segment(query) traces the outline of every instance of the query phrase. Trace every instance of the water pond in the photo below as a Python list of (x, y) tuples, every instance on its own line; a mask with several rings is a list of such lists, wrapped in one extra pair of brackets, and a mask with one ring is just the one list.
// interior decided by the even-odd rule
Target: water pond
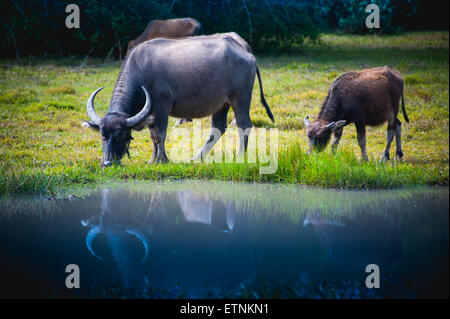
[[(4, 199), (0, 201), (0, 298), (71, 298), (75, 297), (212, 298), (218, 297), (249, 298), (391, 298), (448, 297), (449, 225), (448, 215), (449, 203), (449, 188), (427, 187), (369, 191), (325, 190), (295, 186), (185, 181), (187, 182), (132, 183), (109, 185), (86, 191), (86, 195), (64, 199), (50, 199), (30, 197)], [(366, 272), (366, 267), (373, 264), (378, 266), (380, 287), (371, 289), (366, 286), (367, 277), (372, 275), (370, 282), (376, 284), (376, 271)], [(67, 265), (76, 265), (79, 270), (79, 288), (67, 289), (66, 282), (74, 284), (77, 271), (66, 272)]]

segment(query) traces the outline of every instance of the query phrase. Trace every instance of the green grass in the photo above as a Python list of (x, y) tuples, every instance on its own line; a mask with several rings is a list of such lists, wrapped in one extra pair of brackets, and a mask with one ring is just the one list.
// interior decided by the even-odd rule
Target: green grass
[[(185, 164), (147, 165), (151, 155), (151, 143), (148, 131), (134, 132), (130, 151), (131, 159), (125, 158), (121, 166), (102, 170), (99, 166), (101, 148), (99, 134), (81, 127), (81, 122), (87, 118), (85, 104), (92, 91), (101, 86), (106, 86), (96, 99), (96, 107), (99, 114), (105, 114), (121, 63), (94, 59), (81, 68), (82, 61), (74, 58), (51, 60), (24, 59), (19, 61), (0, 60), (0, 194), (17, 194), (22, 193), (53, 194), (68, 186), (81, 185), (92, 185), (109, 180), (211, 179), (239, 181), (288, 183), (341, 188), (383, 188), (407, 185), (448, 185), (449, 173), (449, 43), (448, 32), (429, 32), (425, 33), (409, 33), (392, 36), (367, 35), (363, 36), (328, 34), (323, 35), (319, 44), (308, 44), (295, 54), (257, 56), (261, 71), (266, 97), (276, 119), (275, 125), (271, 123), (259, 101), (258, 85), (255, 89), (250, 113), (255, 127), (279, 128), (278, 170), (275, 174), (260, 175), (258, 164)], [(307, 139), (304, 133), (303, 118), (307, 115), (315, 117), (332, 81), (345, 71), (391, 64), (405, 76), (405, 104), (411, 123), (405, 124), (401, 114), (404, 162), (377, 163), (385, 145), (386, 127), (369, 128), (367, 139), (370, 162), (364, 164), (360, 161), (354, 125), (346, 127), (337, 156), (333, 156), (328, 148), (324, 153), (306, 156)], [(172, 151), (184, 141), (171, 138), (169, 129), (169, 139), (166, 144), (170, 159), (178, 159)], [(206, 133), (210, 120), (203, 118), (202, 123)], [(204, 139), (194, 140), (194, 145), (201, 145)], [(190, 146), (189, 152), (197, 151), (199, 146)], [(175, 119), (170, 119), (169, 128), (174, 124)], [(191, 131), (193, 124), (183, 126)], [(232, 137), (234, 132), (226, 133)]]

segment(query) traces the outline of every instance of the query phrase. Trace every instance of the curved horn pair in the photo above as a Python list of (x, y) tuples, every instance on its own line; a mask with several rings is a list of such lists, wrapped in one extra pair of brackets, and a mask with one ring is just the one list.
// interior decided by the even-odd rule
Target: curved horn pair
[[(147, 118), (151, 111), (151, 100), (150, 95), (144, 86), (141, 86), (144, 91), (146, 97), (146, 101), (144, 106), (142, 110), (137, 114), (135, 116), (131, 117), (126, 120), (127, 124), (127, 127), (131, 128), (137, 125)], [(90, 118), (96, 125), (100, 125), (101, 118), (97, 114), (94, 107), (94, 101), (95, 97), (99, 91), (100, 91), (105, 87), (101, 87), (92, 93), (92, 94), (88, 100), (87, 105), (87, 113)]]
[[(88, 250), (91, 254), (93, 256), (97, 258), (103, 262), (103, 258), (97, 254), (96, 253), (93, 248), (93, 242), (95, 238), (101, 231), (99, 226), (94, 226), (96, 227), (91, 228), (88, 233), (86, 237), (86, 245)], [(148, 256), (149, 250), (149, 242), (145, 234), (135, 229), (131, 228), (130, 228), (126, 230), (126, 232), (138, 238), (142, 243), (144, 247), (145, 251), (144, 255), (140, 263), (144, 263)]]

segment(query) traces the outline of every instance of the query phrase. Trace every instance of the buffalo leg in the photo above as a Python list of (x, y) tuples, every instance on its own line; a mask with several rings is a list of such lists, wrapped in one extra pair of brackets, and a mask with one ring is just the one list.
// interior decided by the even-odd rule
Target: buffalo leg
[(177, 120), (173, 127), (174, 128), (175, 128), (183, 124), (190, 122), (192, 122), (192, 119), (181, 118)]
[(402, 148), (401, 143), (401, 123), (397, 118), (396, 121), (395, 133), (396, 143), (396, 158), (397, 160), (401, 160), (403, 156)]
[(240, 141), (239, 148), (239, 157), (242, 157), (246, 153), (248, 145), (248, 141), (250, 133), (252, 127), (252, 123), (249, 115), (248, 115), (238, 120), (237, 119), (237, 124), (239, 131), (239, 137)]
[(156, 160), (158, 151), (158, 145), (156, 141), (156, 137), (154, 135), (154, 124), (152, 124), (148, 126), (150, 132), (153, 145), (153, 150), (151, 158), (149, 162), (149, 164), (153, 164)]
[[(150, 163), (166, 163), (169, 161), (166, 154), (165, 149), (165, 143), (168, 121), (168, 115), (164, 116), (160, 116), (158, 122), (153, 124), (150, 129), (153, 143), (154, 145), (154, 151)], [(156, 151), (156, 156), (155, 154)]]
[(396, 121), (394, 117), (394, 121), (388, 123), (387, 135), (386, 142), (386, 147), (384, 153), (381, 158), (381, 161), (388, 161), (390, 158), (390, 149), (395, 133), (395, 131)]
[(173, 127), (174, 128), (175, 128), (181, 125), (185, 119), (183, 118), (181, 118), (177, 120)]
[(343, 133), (343, 127), (340, 128), (334, 131), (334, 135), (332, 143), (332, 152), (335, 153), (336, 153), (337, 149), (338, 146)]
[(156, 163), (165, 163), (169, 162), (168, 158), (165, 151), (165, 143), (166, 135), (167, 131), (168, 117), (167, 117), (161, 121), (160, 125), (157, 125), (156, 130), (157, 139), (158, 145), (158, 152), (156, 160)]
[(191, 161), (198, 162), (204, 160), (212, 148), (224, 133), (227, 127), (227, 114), (230, 108), (227, 104), (220, 110), (212, 115), (211, 130), (208, 139), (201, 149), (199, 153), (193, 157)]
[(357, 140), (361, 150), (361, 154), (362, 158), (364, 161), (368, 161), (368, 158), (366, 148), (366, 133), (365, 126), (361, 124), (354, 124), (356, 125), (357, 133)]
[(239, 157), (243, 157), (247, 149), (249, 136), (252, 126), (252, 124), (249, 113), (251, 98), (252, 89), (247, 90), (244, 90), (239, 97), (237, 101), (236, 106), (233, 110), (234, 110), (236, 121), (239, 131), (240, 144), (239, 147)]

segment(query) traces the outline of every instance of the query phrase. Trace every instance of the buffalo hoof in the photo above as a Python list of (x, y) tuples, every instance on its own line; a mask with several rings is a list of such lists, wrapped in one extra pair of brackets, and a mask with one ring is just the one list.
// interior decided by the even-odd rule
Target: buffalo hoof
[(396, 160), (398, 161), (402, 161), (402, 159), (404, 155), (402, 151), (397, 151), (396, 154)]
[(187, 162), (193, 164), (198, 163), (202, 163), (203, 161), (204, 160), (198, 157), (194, 157), (192, 158)]
[(154, 163), (157, 164), (164, 164), (169, 163), (169, 161), (167, 157), (165, 156), (161, 156), (159, 157), (158, 157)]
[(168, 158), (166, 157), (167, 158), (160, 157), (162, 158), (153, 158), (147, 163), (151, 165), (158, 164), (164, 164), (169, 162)]
[(200, 151), (199, 153), (198, 153), (193, 157), (189, 160), (189, 163), (202, 163), (204, 161), (204, 157), (202, 155)]
[(149, 164), (154, 164), (156, 160), (156, 156), (152, 156), (152, 157), (148, 163)]
[(162, 159), (158, 160), (154, 163), (157, 164), (165, 164), (169, 163), (169, 160), (167, 159)]

